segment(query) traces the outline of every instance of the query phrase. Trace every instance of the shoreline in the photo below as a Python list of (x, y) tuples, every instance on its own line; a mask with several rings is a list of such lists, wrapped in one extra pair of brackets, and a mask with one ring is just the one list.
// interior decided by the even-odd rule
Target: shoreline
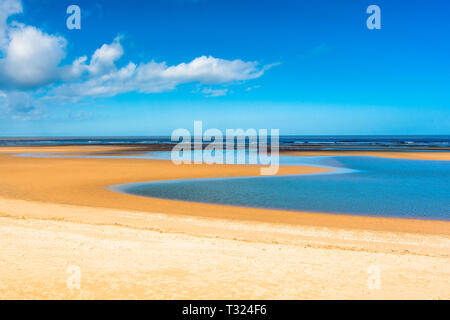
[[(441, 220), (425, 220), (410, 218), (380, 217), (314, 212), (307, 212), (245, 207), (161, 199), (134, 195), (113, 191), (109, 188), (115, 185), (186, 179), (259, 177), (259, 165), (174, 165), (170, 160), (98, 158), (41, 158), (12, 157), (9, 148), (7, 148), (7, 161), (2, 155), (2, 148), (0, 148), (0, 173), (4, 178), (11, 177), (16, 189), (23, 189), (12, 198), (8, 193), (0, 192), (0, 198), (24, 199), (54, 203), (105, 208), (167, 213), (183, 216), (261, 222), (278, 223), (290, 225), (301, 225), (331, 227), (350, 229), (450, 235), (450, 222)], [(83, 147), (21, 147), (20, 153), (40, 150), (44, 152), (60, 152), (75, 155), (98, 153), (115, 153), (118, 149), (109, 146)], [(38, 181), (46, 181), (50, 185), (33, 185), (28, 188), (24, 187), (19, 175), (15, 176), (1, 171), (7, 169), (6, 164), (11, 162), (32, 169), (29, 173), (34, 176), (34, 184)], [(309, 166), (287, 166), (281, 166), (278, 175), (291, 175), (332, 172), (333, 169)], [(436, 155), (427, 152), (427, 159), (435, 159)], [(123, 154), (128, 148), (121, 147), (119, 151)], [(77, 178), (72, 175), (73, 168), (78, 174)], [(54, 172), (53, 168), (59, 168), (58, 175)], [(407, 157), (417, 159), (414, 153)], [(55, 192), (55, 188), (66, 192)], [(382, 156), (393, 157), (389, 153)], [(103, 170), (102, 174), (98, 175), (98, 170)], [(134, 148), (128, 151), (134, 153)], [(450, 158), (450, 151), (446, 157)], [(72, 192), (67, 192), (68, 187)]]
[[(107, 190), (114, 184), (185, 178), (257, 176), (260, 166), (224, 165), (176, 166), (169, 161), (136, 159), (48, 158), (13, 157), (14, 151), (0, 147), (0, 299), (125, 299), (432, 299), (450, 299), (450, 222), (443, 221), (369, 217), (223, 206), (134, 196)], [(21, 148), (20, 150), (69, 153), (118, 152), (114, 147), (81, 148), (77, 147), (39, 148)], [(325, 172), (324, 168), (301, 166), (281, 166), (279, 174), (299, 174)], [(378, 291), (367, 287), (368, 268), (373, 266), (381, 269), (382, 286)], [(67, 288), (69, 266), (79, 267), (82, 275), (81, 290)]]

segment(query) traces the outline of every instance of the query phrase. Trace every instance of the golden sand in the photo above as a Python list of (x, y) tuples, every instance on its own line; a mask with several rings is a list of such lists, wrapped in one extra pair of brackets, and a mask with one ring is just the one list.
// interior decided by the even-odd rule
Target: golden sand
[[(50, 147), (46, 148), (0, 148), (0, 298), (80, 298), (223, 299), (282, 298), (289, 299), (312, 298), (450, 298), (450, 222), (362, 217), (246, 208), (156, 199), (128, 195), (108, 190), (109, 185), (156, 180), (259, 175), (259, 166), (219, 165), (192, 165), (175, 166), (170, 161), (129, 159), (47, 158), (29, 158), (11, 157), (13, 153), (32, 152), (64, 152), (69, 154), (88, 152), (123, 152), (124, 148), (102, 147)], [(280, 174), (297, 174), (319, 172), (327, 169), (296, 166), (280, 167)], [(81, 270), (81, 286), (79, 290), (67, 286), (71, 265)], [(380, 275), (379, 287), (373, 287), (373, 276)]]

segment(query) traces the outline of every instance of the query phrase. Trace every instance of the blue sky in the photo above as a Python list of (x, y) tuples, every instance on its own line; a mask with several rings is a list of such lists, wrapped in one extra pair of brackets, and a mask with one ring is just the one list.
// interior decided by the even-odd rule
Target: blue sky
[[(450, 29), (448, 1), (404, 0), (389, 1), (371, 0), (238, 1), (202, 0), (107, 1), (55, 0), (0, 0), (0, 6), (7, 7), (0, 16), (0, 136), (126, 136), (169, 135), (176, 128), (192, 128), (194, 120), (203, 120), (205, 128), (280, 128), (280, 134), (328, 135), (343, 134), (450, 134)], [(66, 7), (76, 3), (81, 9), (81, 30), (69, 30), (66, 26)], [(369, 30), (366, 26), (366, 7), (376, 3), (381, 9), (381, 30)]]

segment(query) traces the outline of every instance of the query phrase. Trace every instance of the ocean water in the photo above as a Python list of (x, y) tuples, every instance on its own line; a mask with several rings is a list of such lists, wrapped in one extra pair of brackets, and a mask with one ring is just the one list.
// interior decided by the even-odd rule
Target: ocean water
[(249, 207), (361, 215), (442, 220), (450, 221), (450, 165), (448, 161), (434, 161), (389, 159), (373, 157), (341, 156), (337, 157), (281, 157), (281, 164), (306, 164), (336, 168), (336, 173), (286, 176), (181, 180), (154, 182), (119, 186), (120, 191), (142, 196)]
[[(423, 150), (436, 149), (450, 149), (450, 136), (446, 135), (426, 135), (422, 136), (280, 136), (280, 147), (285, 149), (294, 148), (300, 148), (304, 150), (308, 148), (326, 150), (332, 149), (336, 147), (363, 150), (377, 148), (381, 149), (386, 148), (390, 149), (395, 148), (400, 150), (417, 149)], [(175, 143), (168, 137), (160, 136), (162, 137), (78, 137), (72, 138), (68, 137), (54, 138), (0, 138), (0, 146), (48, 146), (71, 145), (140, 145), (163, 144), (172, 145)]]

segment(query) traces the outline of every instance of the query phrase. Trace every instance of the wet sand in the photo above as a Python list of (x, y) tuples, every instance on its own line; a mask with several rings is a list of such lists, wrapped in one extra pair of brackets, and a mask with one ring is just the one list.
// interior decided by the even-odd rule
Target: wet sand
[[(118, 193), (108, 189), (110, 185), (156, 180), (259, 175), (259, 166), (219, 165), (192, 165), (175, 166), (170, 161), (133, 159), (28, 158), (11, 157), (13, 153), (32, 152), (64, 152), (70, 154), (100, 152), (125, 152), (124, 147), (43, 147), (28, 148), (0, 148), (0, 298), (148, 298), (155, 299), (288, 298), (450, 298), (450, 222), (361, 217), (234, 207), (147, 198)], [(67, 266), (80, 267), (82, 278), (80, 290), (67, 288)], [(280, 174), (296, 174), (320, 172), (327, 169), (297, 166), (280, 167)], [(375, 269), (380, 271), (380, 288), (370, 288)], [(420, 157), (411, 153), (410, 157)]]

